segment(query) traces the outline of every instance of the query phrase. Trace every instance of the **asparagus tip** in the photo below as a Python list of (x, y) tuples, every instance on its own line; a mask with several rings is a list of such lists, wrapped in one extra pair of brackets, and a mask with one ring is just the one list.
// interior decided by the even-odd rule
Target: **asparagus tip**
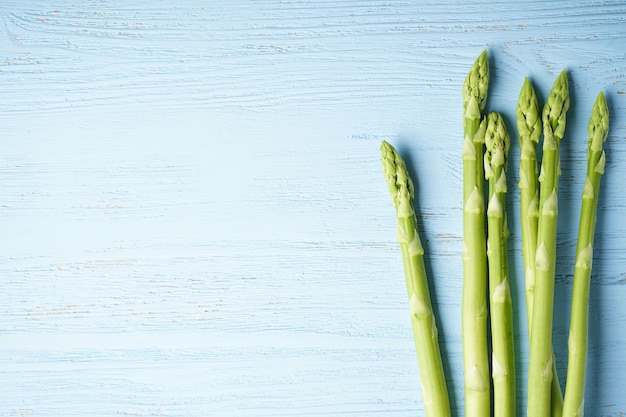
[[(475, 118), (476, 116), (480, 117), (480, 112), (484, 110), (486, 102), (490, 75), (489, 70), (488, 54), (485, 48), (476, 59), (472, 67), (466, 77), (463, 86), (463, 106), (465, 117)], [(477, 113), (473, 103), (478, 107)]]
[(542, 125), (536, 93), (528, 77), (525, 77), (524, 82), (520, 91), (516, 112), (517, 116), (517, 124), (519, 136), (519, 147), (523, 150), (525, 146), (533, 146), (531, 145), (524, 145), (530, 140), (535, 145), (539, 142), (542, 131)]
[(591, 117), (588, 124), (589, 142), (589, 149), (593, 151), (601, 151), (603, 143), (606, 141), (608, 135), (609, 125), (609, 114), (606, 100), (602, 91), (598, 95), (593, 108)]
[(492, 172), (494, 167), (499, 166), (506, 167), (508, 152), (510, 145), (510, 138), (502, 117), (498, 112), (492, 112), (487, 115), (487, 125), (485, 135), (486, 152), (485, 153), (485, 161), (493, 168), (488, 172)]
[(566, 112), (568, 111), (570, 104), (568, 77), (567, 72), (564, 68), (555, 81), (543, 109), (543, 118), (544, 130), (550, 130), (557, 142), (563, 137), (566, 123)]
[(381, 145), (382, 162), (383, 168), (383, 173), (387, 182), (388, 188), (391, 195), (393, 204), (399, 214), (406, 215), (410, 215), (412, 211), (410, 203), (414, 195), (414, 188), (413, 183), (410, 177), (404, 161), (392, 145), (384, 140)]

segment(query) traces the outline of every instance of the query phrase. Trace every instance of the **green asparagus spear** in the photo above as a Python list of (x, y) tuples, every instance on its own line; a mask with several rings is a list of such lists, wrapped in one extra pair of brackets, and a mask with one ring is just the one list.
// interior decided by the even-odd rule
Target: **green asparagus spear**
[(464, 363), (464, 386), (466, 417), (490, 416), (491, 400), (489, 374), (489, 364), (487, 334), (488, 309), (487, 304), (487, 269), (485, 223), (484, 178), (483, 158), (484, 150), (484, 131), (480, 128), (481, 114), (485, 106), (489, 81), (489, 69), (487, 53), (485, 49), (476, 60), (466, 78), (463, 87), (463, 124), (464, 130), (463, 161), (463, 232), (464, 239), (463, 258), (462, 331)]
[(508, 152), (510, 145), (510, 139), (501, 115), (492, 111), (482, 123), (486, 123), (485, 141), (486, 145), (485, 160), (485, 175), (489, 185), (489, 201), (487, 210), (488, 228), (488, 244), (487, 249), (489, 269), (489, 282), (492, 346), (493, 407), (495, 417), (515, 417), (516, 410), (514, 338), (513, 327), (513, 313), (508, 274), (508, 262), (507, 241), (509, 234), (507, 226), (506, 205), (507, 180), (506, 175)]
[[(537, 246), (538, 211), (539, 197), (538, 189), (537, 156), (536, 149), (542, 133), (542, 124), (536, 94), (530, 82), (526, 77), (520, 93), (517, 108), (517, 125), (519, 134), (520, 158), (519, 188), (520, 192), (520, 214), (522, 229), (522, 249), (525, 273), (527, 318), (529, 334), (532, 328), (532, 316), (535, 285), (535, 257)], [(556, 364), (553, 359), (553, 370), (551, 402), (552, 406), (552, 417), (558, 417), (562, 415), (563, 399), (556, 369)]]
[(533, 87), (528, 78), (526, 78), (520, 92), (517, 108), (517, 126), (519, 134), (520, 160), (519, 182), (520, 196), (520, 212), (522, 236), (522, 249), (524, 264), (526, 291), (527, 320), (530, 328), (532, 322), (532, 310), (535, 280), (534, 275), (534, 266), (537, 238), (538, 208), (538, 169), (536, 149), (540, 139), (542, 131), (541, 121), (536, 94)]
[(419, 236), (413, 204), (414, 187), (403, 160), (390, 143), (383, 141), (381, 148), (384, 175), (397, 213), (398, 223), (397, 236), (401, 249), (405, 271), (412, 325), (418, 361), (424, 406), (428, 417), (450, 417), (450, 406), (447, 388), (438, 341), (438, 332), (431, 304), (424, 263), (424, 252)]
[(588, 325), (589, 297), (596, 216), (601, 176), (604, 172), (605, 166), (605, 154), (602, 146), (608, 136), (609, 122), (608, 107), (602, 92), (600, 92), (595, 103), (588, 126), (589, 139), (587, 157), (588, 161), (586, 181), (582, 195), (582, 205), (579, 225), (571, 310), (569, 341), (568, 365), (563, 417), (582, 417), (584, 413), (584, 394), (588, 345)]
[(532, 325), (530, 331), (530, 347), (528, 389), (528, 416), (537, 417), (551, 416), (552, 392), (552, 383), (554, 376), (554, 356), (552, 350), (552, 330), (554, 299), (558, 205), (558, 180), (560, 173), (559, 148), (566, 124), (566, 113), (570, 105), (567, 74), (565, 70), (557, 78), (550, 92), (542, 114), (544, 136), (541, 172), (539, 177), (540, 185), (539, 214), (537, 240), (537, 249), (535, 259), (535, 289), (532, 313)]

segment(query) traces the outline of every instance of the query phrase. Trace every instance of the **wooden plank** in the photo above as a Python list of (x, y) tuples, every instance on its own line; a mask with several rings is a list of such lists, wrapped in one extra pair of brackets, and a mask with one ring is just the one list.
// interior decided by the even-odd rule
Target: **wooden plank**
[[(606, 91), (612, 115), (594, 264), (587, 415), (616, 417), (626, 412), (622, 389), (626, 367), (623, 348), (626, 342), (626, 255), (623, 184), (626, 99), (626, 7), (621, 1), (529, 2), (461, 2), (304, 1), (158, 2), (113, 0), (94, 2), (6, 2), (1, 13), (0, 106), (0, 290), (3, 295), (0, 320), (0, 416), (116, 415), (216, 416), (423, 415), (393, 212), (381, 174), (378, 149), (381, 139), (394, 143), (408, 160), (418, 188), (417, 202), (455, 414), (463, 412), (460, 312), (461, 274), (461, 163), (460, 86), (474, 58), (486, 47), (490, 53), (493, 77), (488, 107), (502, 112), (513, 134), (515, 101), (524, 76), (530, 76), (543, 98), (562, 67), (570, 72), (572, 104), (563, 148), (555, 347), (560, 374), (565, 375), (567, 330), (578, 211), (583, 180), (587, 118), (598, 90)], [(525, 411), (527, 346), (515, 178), (510, 179), (511, 270), (517, 317), (520, 414)], [(510, 171), (516, 174), (518, 151), (513, 145)]]

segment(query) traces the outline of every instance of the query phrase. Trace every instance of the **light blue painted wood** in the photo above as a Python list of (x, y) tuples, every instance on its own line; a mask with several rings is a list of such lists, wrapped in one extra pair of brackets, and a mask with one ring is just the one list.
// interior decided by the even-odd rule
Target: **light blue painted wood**
[[(157, 415), (169, 416), (423, 416), (399, 251), (395, 242), (395, 218), (380, 171), (378, 147), (383, 138), (397, 146), (410, 163), (418, 186), (418, 205), (455, 413), (462, 416), (462, 361), (460, 343), (461, 245), (460, 86), (473, 60), (485, 46), (490, 53), (493, 78), (488, 108), (502, 112), (513, 131), (515, 101), (524, 76), (530, 76), (543, 98), (562, 67), (570, 72), (572, 103), (563, 150), (555, 347), (562, 377), (565, 373), (568, 312), (578, 211), (583, 179), (587, 119), (598, 90), (606, 91), (612, 116), (598, 230), (591, 302), (591, 343), (586, 410), (589, 416), (619, 416), (626, 413), (624, 391), (626, 328), (626, 253), (623, 178), (626, 173), (626, 4), (621, 1), (494, 2), (270, 1), (59, 1), (5, 1), (1, 7), (0, 112), (0, 293), (0, 416)], [(527, 343), (516, 201), (510, 202), (512, 279), (515, 299), (520, 377), (519, 412), (524, 414)], [(511, 172), (516, 172), (517, 149), (513, 147)]]

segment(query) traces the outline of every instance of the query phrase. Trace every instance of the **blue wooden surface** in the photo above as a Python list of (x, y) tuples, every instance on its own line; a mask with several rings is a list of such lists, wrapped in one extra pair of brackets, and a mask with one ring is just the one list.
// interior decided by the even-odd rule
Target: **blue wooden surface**
[[(605, 91), (612, 115), (597, 232), (591, 300), (591, 330), (586, 415), (621, 416), (626, 412), (626, 302), (626, 234), (624, 182), (626, 171), (626, 4), (622, 1), (489, 2), (329, 1), (7, 1), (0, 6), (0, 234), (0, 416), (56, 416), (423, 416), (399, 250), (395, 241), (395, 218), (380, 169), (378, 145), (384, 138), (398, 147), (409, 162), (418, 187), (417, 203), (455, 415), (462, 415), (461, 297), (461, 84), (475, 57), (486, 47), (491, 57), (492, 79), (488, 108), (502, 112), (513, 134), (515, 102), (524, 76), (532, 79), (543, 101), (556, 75), (565, 67), (569, 70), (572, 99), (562, 157), (555, 334), (555, 351), (562, 378), (566, 368), (566, 343), (576, 229), (585, 162), (586, 124), (597, 92)], [(510, 180), (511, 271), (517, 326), (520, 416), (524, 414), (527, 345), (515, 179)], [(512, 147), (511, 173), (517, 173), (517, 147)]]

